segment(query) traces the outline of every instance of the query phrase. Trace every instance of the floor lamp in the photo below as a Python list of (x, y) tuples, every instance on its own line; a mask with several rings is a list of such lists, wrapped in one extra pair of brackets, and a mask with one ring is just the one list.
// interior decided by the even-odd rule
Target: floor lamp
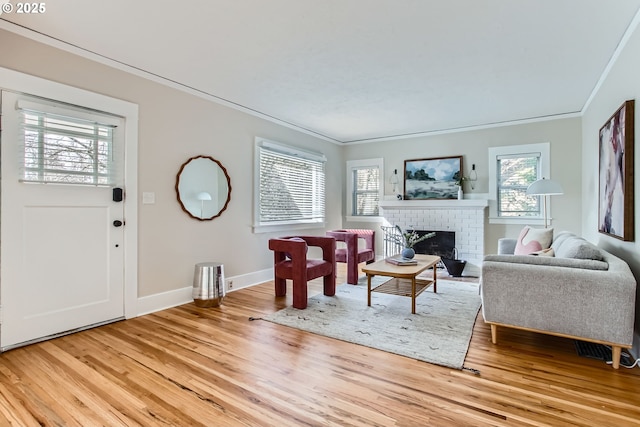
[(210, 193), (204, 191), (197, 194), (196, 197), (197, 200), (201, 201), (201, 211), (200, 218), (203, 218), (204, 204), (205, 201), (211, 201), (212, 199)]
[(543, 200), (544, 220), (544, 224), (546, 229), (548, 227), (547, 218), (547, 197), (551, 195), (563, 195), (563, 190), (560, 184), (556, 182), (549, 179), (542, 178), (530, 184), (526, 191), (526, 195), (537, 196), (542, 196)]

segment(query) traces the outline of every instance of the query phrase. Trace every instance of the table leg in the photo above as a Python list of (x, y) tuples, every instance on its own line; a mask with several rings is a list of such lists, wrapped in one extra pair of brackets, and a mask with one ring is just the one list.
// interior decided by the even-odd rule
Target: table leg
[(433, 285), (434, 293), (437, 293), (437, 279), (436, 268), (436, 264), (434, 264), (433, 269)]
[(368, 295), (367, 304), (369, 306), (371, 306), (371, 275), (367, 274), (367, 291)]
[(412, 304), (412, 314), (416, 314), (416, 276), (414, 275), (411, 280), (412, 280), (411, 294)]

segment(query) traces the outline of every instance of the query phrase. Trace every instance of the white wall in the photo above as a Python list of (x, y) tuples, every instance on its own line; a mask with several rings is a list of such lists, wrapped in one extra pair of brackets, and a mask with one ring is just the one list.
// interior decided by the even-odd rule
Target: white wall
[[(582, 144), (582, 162), (583, 166), (582, 177), (582, 233), (586, 238), (627, 261), (637, 280), (640, 275), (640, 233), (638, 229), (640, 222), (640, 149), (638, 149), (640, 123), (639, 119), (640, 101), (640, 49), (640, 30), (635, 28), (619, 56), (583, 115), (582, 126), (583, 139)], [(624, 242), (598, 232), (598, 199), (599, 141), (599, 130), (624, 101), (635, 98), (635, 156), (634, 160), (635, 170), (634, 182), (635, 190), (635, 242)], [(635, 328), (636, 332), (635, 353), (639, 354), (640, 339), (638, 335), (640, 328), (640, 297), (637, 292), (636, 301), (636, 319)], [(639, 21), (637, 16), (634, 25)], [(602, 291), (606, 293), (606, 287)]]
[[(351, 160), (380, 157), (384, 159), (385, 179), (385, 194), (392, 197), (392, 187), (388, 180), (395, 169), (398, 169), (401, 189), (405, 159), (457, 156), (462, 155), (465, 177), (469, 174), (472, 164), (476, 164), (478, 179), (472, 190), (470, 183), (464, 183), (465, 197), (474, 197), (486, 198), (488, 194), (488, 147), (549, 142), (551, 149), (551, 177), (562, 184), (565, 194), (551, 198), (549, 206), (553, 220), (552, 226), (557, 230), (565, 230), (577, 233), (581, 232), (581, 181), (581, 123), (580, 118), (570, 118), (468, 131), (398, 140), (392, 142), (388, 141), (346, 146), (345, 151), (345, 160)], [(497, 252), (497, 240), (501, 237), (516, 237), (523, 225), (510, 225), (490, 224), (485, 235), (485, 253), (493, 253)], [(351, 223), (344, 227), (366, 226), (367, 223)], [(346, 196), (343, 192), (343, 201)]]
[[(565, 195), (552, 198), (551, 208), (555, 229), (586, 233), (596, 227), (590, 211), (594, 207), (588, 202), (593, 194), (588, 179), (597, 168), (597, 151), (592, 151), (597, 143), (597, 129), (624, 99), (634, 97), (639, 88), (633, 77), (638, 70), (638, 62), (631, 58), (624, 60), (634, 62), (632, 69), (618, 71), (633, 90), (610, 83), (603, 87), (603, 95), (596, 99), (587, 113), (583, 126), (580, 118), (564, 119), (365, 144), (355, 144), (341, 147), (293, 130), (40, 43), (0, 29), (0, 66), (126, 100), (139, 105), (139, 194), (134, 195), (139, 206), (139, 296), (143, 297), (181, 289), (191, 285), (194, 264), (203, 261), (224, 261), (227, 277), (240, 276), (271, 268), (272, 255), (267, 248), (267, 238), (284, 233), (252, 234), (253, 210), (253, 140), (258, 136), (323, 152), (327, 155), (327, 229), (346, 227), (369, 227), (371, 223), (343, 223), (345, 194), (345, 160), (383, 157), (385, 164), (385, 193), (391, 196), (390, 173), (397, 168), (401, 176), (405, 159), (463, 155), (466, 174), (475, 162), (479, 179), (472, 190), (467, 183), (465, 192), (482, 197), (488, 192), (488, 147), (545, 142), (551, 142), (552, 177), (564, 185)], [(177, 170), (185, 160), (197, 154), (209, 155), (219, 160), (227, 169), (231, 177), (232, 193), (230, 206), (222, 216), (210, 222), (202, 222), (189, 218), (181, 209), (176, 199), (174, 188)], [(521, 226), (490, 225), (486, 235), (485, 252), (495, 252), (497, 238), (504, 236), (515, 236)], [(141, 192), (156, 192), (155, 205), (141, 205)], [(620, 251), (637, 252), (635, 244), (613, 243)], [(640, 268), (640, 261), (633, 256), (634, 269)], [(309, 234), (322, 234), (324, 230), (314, 229)], [(579, 209), (584, 201), (585, 215)]]
[[(192, 285), (194, 264), (199, 262), (214, 261), (224, 262), (226, 277), (240, 276), (271, 268), (273, 256), (267, 245), (268, 238), (288, 233), (256, 234), (252, 232), (253, 204), (254, 137), (259, 136), (323, 153), (327, 156), (327, 189), (341, 188), (343, 165), (341, 147), (256, 117), (40, 43), (0, 29), (0, 66), (139, 104), (139, 157), (138, 180), (139, 194), (127, 194), (127, 202), (139, 203), (139, 251), (138, 296), (142, 297), (180, 290)], [(225, 166), (231, 178), (232, 192), (229, 207), (219, 218), (203, 222), (193, 219), (183, 212), (177, 200), (174, 187), (178, 170), (187, 159), (198, 154), (213, 156)], [(327, 228), (341, 228), (341, 200), (339, 194), (329, 191), (327, 195)], [(141, 192), (155, 192), (157, 202), (152, 205), (141, 204)], [(324, 229), (304, 230), (309, 234), (324, 234)]]

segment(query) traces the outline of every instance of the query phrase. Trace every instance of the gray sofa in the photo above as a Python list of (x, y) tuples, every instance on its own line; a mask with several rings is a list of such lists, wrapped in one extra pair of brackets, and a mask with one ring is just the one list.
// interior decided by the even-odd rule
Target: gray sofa
[(622, 348), (632, 347), (636, 288), (636, 281), (629, 267), (624, 261), (571, 233), (561, 232), (556, 235), (551, 246), (555, 256), (513, 255), (516, 239), (500, 239), (499, 244), (499, 254), (485, 256), (482, 266), (481, 288), (483, 318), (491, 326), (492, 342), (497, 344), (497, 326), (511, 327), (609, 345), (612, 349), (613, 367), (618, 368)]

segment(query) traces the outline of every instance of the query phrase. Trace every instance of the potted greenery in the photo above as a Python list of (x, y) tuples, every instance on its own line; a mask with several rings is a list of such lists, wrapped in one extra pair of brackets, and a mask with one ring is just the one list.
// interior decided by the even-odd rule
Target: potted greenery
[(413, 230), (409, 230), (403, 231), (400, 226), (396, 225), (395, 229), (398, 233), (390, 233), (388, 237), (395, 243), (403, 247), (401, 254), (403, 258), (412, 259), (415, 255), (415, 251), (413, 248), (416, 244), (427, 239), (435, 236), (435, 232), (427, 233), (421, 236)]

